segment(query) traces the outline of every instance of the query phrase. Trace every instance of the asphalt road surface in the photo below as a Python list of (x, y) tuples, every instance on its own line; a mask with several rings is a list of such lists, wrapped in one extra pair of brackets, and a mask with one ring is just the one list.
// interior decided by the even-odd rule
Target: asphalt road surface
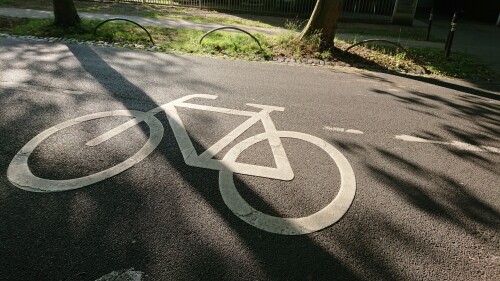
[[(500, 110), (499, 93), (461, 84), (368, 72), (178, 56), (108, 48), (28, 42), (6, 39), (0, 40), (0, 280), (94, 280), (109, 273), (132, 268), (147, 280), (500, 280)], [(140, 120), (148, 119), (94, 146), (87, 142), (130, 120)], [(194, 97), (188, 102), (199, 106), (171, 107), (171, 102), (189, 95), (213, 95), (217, 99)], [(252, 116), (265, 110), (246, 103), (277, 107), (258, 117), (253, 126), (237, 131)], [(292, 181), (273, 178), (274, 171), (289, 164), (294, 176)], [(208, 168), (198, 157), (215, 143), (219, 145)], [(154, 114), (141, 114), (168, 103)], [(109, 116), (89, 115), (107, 111)], [(299, 222), (285, 218), (307, 218)], [(271, 174), (258, 176), (261, 170)]]

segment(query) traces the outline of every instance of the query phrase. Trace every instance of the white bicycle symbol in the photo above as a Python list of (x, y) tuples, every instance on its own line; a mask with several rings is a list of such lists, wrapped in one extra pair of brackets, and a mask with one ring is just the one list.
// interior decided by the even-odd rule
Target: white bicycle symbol
[[(245, 111), (188, 103), (187, 101), (194, 98), (217, 99), (214, 95), (195, 94), (184, 97), (162, 105), (147, 112), (128, 110), (107, 111), (78, 117), (56, 125), (37, 135), (19, 150), (8, 167), (7, 175), (10, 182), (19, 188), (34, 192), (56, 192), (77, 189), (108, 179), (130, 168), (144, 159), (158, 146), (163, 136), (163, 125), (154, 115), (162, 111), (166, 113), (186, 165), (215, 170), (219, 170), (219, 185), (222, 198), (231, 211), (241, 219), (251, 225), (265, 231), (287, 235), (297, 235), (309, 233), (323, 229), (337, 222), (348, 210), (355, 196), (356, 183), (353, 170), (347, 159), (333, 146), (317, 137), (302, 133), (290, 131), (278, 131), (270, 117), (271, 111), (284, 111), (282, 107), (254, 104), (246, 105), (261, 109), (259, 112)], [(295, 177), (281, 142), (281, 138), (292, 138), (306, 141), (319, 147), (331, 157), (338, 167), (341, 178), (340, 189), (332, 201), (321, 210), (309, 216), (297, 218), (285, 218), (268, 215), (253, 208), (241, 197), (234, 184), (233, 173), (283, 180), (291, 180)], [(29, 156), (39, 144), (54, 133), (74, 125), (91, 120), (112, 116), (127, 116), (135, 118), (87, 142), (87, 146), (95, 146), (111, 138), (142, 122), (148, 124), (150, 132), (148, 140), (142, 148), (131, 157), (120, 163), (103, 171), (79, 178), (63, 180), (44, 179), (33, 175), (28, 165)], [(248, 116), (247, 120), (202, 153), (198, 155), (175, 107), (180, 107), (235, 115)], [(249, 147), (263, 140), (268, 140), (276, 163), (276, 168), (235, 162), (240, 153)], [(265, 132), (246, 139), (232, 147), (221, 160), (213, 159), (215, 155), (259, 121), (263, 124)]]

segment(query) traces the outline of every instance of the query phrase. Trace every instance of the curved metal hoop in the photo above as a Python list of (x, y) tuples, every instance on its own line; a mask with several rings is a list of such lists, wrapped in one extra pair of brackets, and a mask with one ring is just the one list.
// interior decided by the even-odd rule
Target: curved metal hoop
[(409, 53), (405, 48), (398, 43), (393, 41), (382, 39), (368, 39), (357, 43), (347, 48), (344, 52), (348, 52), (351, 49), (359, 45), (371, 42), (383, 42), (388, 43), (394, 45), (399, 48), (403, 50), (404, 52)]
[(136, 25), (145, 31), (149, 37), (150, 40), (153, 45), (155, 45), (155, 44), (150, 33), (141, 25), (131, 20), (122, 18), (111, 18), (113, 19), (108, 19), (103, 21), (96, 26), (93, 33), (95, 37), (98, 28), (102, 25), (108, 22), (113, 21), (118, 21), (116, 20), (124, 21), (132, 23)]
[(260, 43), (258, 39), (248, 32), (242, 29), (235, 27), (219, 27), (221, 28), (216, 28), (209, 31), (204, 34), (201, 38), (199, 42), (199, 44), (201, 44), (203, 39), (210, 34), (216, 31), (224, 29), (232, 29), (243, 32), (244, 33), (248, 35), (255, 40), (261, 50), (263, 50)]

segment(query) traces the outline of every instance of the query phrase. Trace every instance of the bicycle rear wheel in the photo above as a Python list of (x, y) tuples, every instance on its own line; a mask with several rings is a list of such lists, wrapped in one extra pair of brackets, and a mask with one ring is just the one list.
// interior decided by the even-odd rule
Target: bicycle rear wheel
[[(99, 182), (116, 175), (128, 169), (141, 161), (149, 155), (159, 144), (163, 136), (163, 127), (160, 121), (154, 116), (140, 111), (118, 110), (112, 111), (102, 112), (86, 115), (72, 119), (54, 126), (44, 131), (36, 136), (23, 146), (17, 153), (9, 165), (7, 172), (7, 176), (10, 182), (18, 188), (33, 192), (57, 192), (77, 189)], [(50, 136), (59, 131), (77, 124), (95, 119), (103, 118), (113, 116), (126, 116), (140, 118), (149, 126), (150, 133), (147, 142), (133, 156), (118, 164), (105, 170), (86, 176), (74, 179), (58, 180), (46, 179), (35, 176), (31, 171), (28, 165), (28, 159), (30, 155), (36, 148), (41, 143)]]
[[(318, 146), (328, 154), (333, 160), (339, 169), (341, 180), (340, 188), (337, 194), (327, 206), (315, 213), (306, 217), (294, 218), (285, 218), (273, 216), (263, 213), (250, 206), (239, 193), (236, 188), (234, 183), (233, 172), (228, 170), (221, 170), (219, 173), (219, 185), (221, 194), (224, 201), (231, 211), (241, 219), (251, 225), (262, 230), (273, 233), (287, 235), (301, 235), (317, 231), (325, 228), (335, 223), (346, 213), (354, 199), (356, 188), (356, 183), (353, 169), (344, 155), (333, 146), (317, 137), (303, 133), (288, 131), (278, 131), (277, 134), (280, 138), (292, 138), (306, 141)], [(263, 140), (265, 133), (248, 138), (230, 149), (224, 159), (228, 161), (236, 161), (241, 152), (252, 145)]]

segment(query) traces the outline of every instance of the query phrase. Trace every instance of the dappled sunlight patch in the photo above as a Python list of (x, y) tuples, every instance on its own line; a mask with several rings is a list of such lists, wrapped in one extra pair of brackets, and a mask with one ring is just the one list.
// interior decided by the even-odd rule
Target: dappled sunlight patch
[(12, 69), (9, 71), (3, 72), (1, 76), (0, 75), (0, 80), (5, 81), (18, 82), (22, 82), (29, 81), (31, 78), (31, 73), (29, 70), (21, 69)]

